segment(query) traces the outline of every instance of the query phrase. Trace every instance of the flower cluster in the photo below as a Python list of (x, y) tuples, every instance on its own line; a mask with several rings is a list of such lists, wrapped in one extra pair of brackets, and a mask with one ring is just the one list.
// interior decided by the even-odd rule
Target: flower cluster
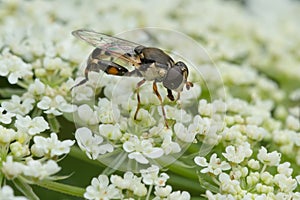
[[(55, 175), (62, 169), (57, 163), (72, 150), (82, 150), (86, 154), (74, 156), (85, 161), (85, 155), (95, 163), (99, 162), (106, 165), (102, 175), (95, 177), (85, 191), (75, 188), (67, 193), (91, 199), (190, 199), (190, 194), (201, 195), (209, 199), (299, 199), (300, 131), (300, 76), (299, 47), (300, 41), (299, 2), (290, 0), (255, 0), (249, 1), (199, 0), (148, 1), (129, 0), (121, 3), (107, 0), (97, 1), (38, 1), (4, 0), (0, 5), (0, 168), (1, 189), (0, 199), (37, 199), (29, 184), (41, 184), (45, 181), (53, 182), (66, 177)], [(189, 69), (188, 79), (194, 86), (177, 94), (180, 99), (169, 101), (169, 91), (158, 82), (158, 90), (161, 96), (169, 128), (165, 127), (161, 103), (153, 92), (153, 85), (148, 81), (139, 88), (140, 99), (137, 95), (137, 84), (143, 78), (109, 76), (102, 71), (88, 73), (88, 82), (77, 87), (72, 87), (85, 78), (86, 59), (93, 47), (85, 44), (72, 36), (70, 32), (80, 28), (90, 28), (103, 33), (117, 36), (147, 46), (154, 46), (166, 51), (175, 61), (184, 61)], [(15, 197), (12, 188), (19, 188), (26, 197)], [(117, 58), (113, 61), (131, 70), (135, 69)], [(187, 187), (188, 192), (172, 191), (173, 186)], [(183, 184), (171, 182), (179, 173)], [(109, 175), (113, 170), (119, 170), (123, 175)], [(159, 172), (165, 168), (172, 173)], [(169, 178), (172, 186), (165, 184)], [(61, 141), (57, 138), (70, 138)]]
[[(185, 191), (172, 191), (172, 187), (166, 184), (166, 182), (169, 177), (166, 173), (159, 174), (159, 167), (154, 165), (146, 169), (140, 171), (142, 176), (138, 177), (129, 171), (125, 172), (123, 177), (116, 175), (112, 175), (110, 178), (110, 183), (107, 175), (101, 175), (97, 178), (93, 178), (90, 186), (87, 187), (84, 196), (87, 199), (132, 199), (148, 197), (148, 200), (151, 194), (154, 197), (151, 199), (159, 200), (163, 199), (178, 200), (176, 199), (186, 200), (190, 199), (190, 194)], [(152, 191), (154, 186), (154, 192)]]
[[(275, 199), (297, 199), (300, 197), (300, 193), (294, 190), (297, 188), (299, 176), (295, 177), (292, 176), (293, 171), (289, 162), (280, 163), (281, 161), (281, 154), (275, 151), (268, 153), (266, 148), (261, 147), (256, 157), (252, 157), (252, 159), (243, 159), (240, 161), (248, 160), (247, 162), (243, 162), (238, 165), (224, 155), (225, 158), (223, 162), (215, 153), (211, 157), (209, 164), (204, 157), (195, 157), (195, 163), (204, 168), (199, 172), (206, 174), (210, 174), (213, 178), (221, 191), (216, 191), (206, 190), (206, 197), (209, 199), (260, 199), (268, 198)], [(277, 172), (276, 175), (272, 174), (272, 167), (276, 167)], [(244, 156), (247, 154), (245, 151)], [(215, 194), (212, 192), (218, 192)]]

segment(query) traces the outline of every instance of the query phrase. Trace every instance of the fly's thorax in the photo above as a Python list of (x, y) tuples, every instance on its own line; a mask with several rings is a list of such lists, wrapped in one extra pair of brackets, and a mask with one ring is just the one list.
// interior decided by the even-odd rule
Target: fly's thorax
[(156, 63), (153, 63), (149, 64), (142, 64), (140, 68), (139, 69), (141, 70), (139, 70), (142, 75), (147, 81), (151, 81), (155, 80), (159, 82), (162, 82), (164, 78), (165, 78), (168, 71), (166, 67), (162, 67), (158, 66), (157, 65)]

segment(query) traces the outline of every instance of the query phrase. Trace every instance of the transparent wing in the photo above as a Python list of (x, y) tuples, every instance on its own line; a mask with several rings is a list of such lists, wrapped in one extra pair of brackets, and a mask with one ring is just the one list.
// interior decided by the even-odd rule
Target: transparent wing
[(142, 46), (138, 44), (133, 42), (132, 42), (119, 38), (96, 32), (92, 30), (83, 29), (79, 29), (72, 32), (72, 34), (76, 37), (81, 39), (94, 46), (103, 50), (114, 54), (115, 55), (121, 55), (119, 56), (126, 54), (131, 56), (135, 55), (134, 49), (138, 46)]

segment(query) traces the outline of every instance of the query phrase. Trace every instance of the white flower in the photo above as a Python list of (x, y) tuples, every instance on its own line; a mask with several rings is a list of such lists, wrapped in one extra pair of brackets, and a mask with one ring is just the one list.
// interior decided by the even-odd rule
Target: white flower
[(80, 119), (83, 123), (83, 124), (87, 126), (91, 125), (95, 125), (99, 123), (98, 116), (97, 117), (97, 112), (92, 110), (89, 105), (85, 104), (81, 105), (77, 108), (78, 115)]
[(259, 183), (255, 185), (255, 189), (256, 189), (258, 193), (263, 193), (267, 194), (268, 193), (272, 193), (274, 191), (274, 187), (272, 186), (265, 185), (261, 183)]
[(35, 96), (39, 96), (43, 94), (44, 94), (45, 90), (46, 87), (44, 83), (42, 83), (38, 78), (36, 79), (35, 79), (34, 83), (30, 84), (28, 88), (28, 92)]
[(179, 192), (181, 191), (174, 191), (176, 192), (172, 192), (169, 197), (170, 199), (171, 200), (189, 200), (191, 197), (189, 193), (185, 191)]
[(120, 111), (117, 106), (117, 105), (114, 104), (107, 99), (105, 98), (100, 98), (98, 101), (98, 105), (94, 108), (98, 115), (98, 118), (100, 122), (105, 123), (112, 123), (117, 122), (120, 116)]
[(99, 133), (106, 138), (110, 140), (117, 140), (121, 138), (122, 134), (120, 130), (120, 128), (116, 123), (115, 125), (109, 124), (100, 124), (99, 127)]
[(247, 163), (250, 168), (256, 170), (258, 170), (260, 167), (259, 161), (252, 159), (250, 159)]
[(147, 127), (151, 127), (151, 126), (155, 125), (158, 120), (154, 118), (150, 112), (149, 111), (142, 108), (138, 111), (137, 118), (138, 119), (134, 120), (135, 109), (132, 110), (130, 114), (129, 123), (130, 126), (137, 126), (135, 125), (139, 124), (139, 126)]
[(250, 172), (246, 179), (248, 185), (253, 186), (257, 184), (259, 182), (260, 178), (260, 174), (257, 172)]
[(116, 175), (112, 175), (111, 177), (111, 181), (117, 188), (130, 190), (133, 191), (134, 194), (138, 196), (142, 196), (146, 195), (147, 191), (147, 189), (144, 184), (141, 183), (141, 178), (140, 178), (136, 176), (131, 172), (127, 172), (124, 174), (124, 178), (121, 177)]
[(165, 135), (163, 142), (161, 146), (164, 151), (164, 154), (167, 155), (171, 154), (172, 153), (177, 153), (181, 151), (181, 148), (179, 144), (175, 142), (172, 141), (172, 139), (171, 135)]
[(112, 183), (113, 184), (118, 188), (122, 189), (121, 190), (125, 189), (129, 189), (131, 188), (132, 180), (135, 175), (131, 172), (125, 172), (124, 176), (123, 176), (124, 178), (120, 177), (122, 176), (115, 175), (111, 175), (111, 178), (110, 179)]
[(297, 131), (298, 130), (300, 130), (300, 122), (299, 118), (297, 118), (291, 115), (289, 115), (286, 119), (286, 125), (289, 129)]
[(271, 185), (273, 182), (273, 174), (272, 176), (269, 172), (265, 171), (266, 172), (263, 172), (260, 174), (260, 178), (263, 182), (264, 183), (267, 185)]
[(166, 180), (170, 178), (169, 177), (166, 173), (161, 173), (159, 176), (159, 167), (155, 165), (152, 165), (152, 166), (144, 170), (140, 170), (140, 172), (143, 178), (143, 182), (147, 185), (165, 186)]
[(193, 123), (189, 124), (188, 128), (188, 132), (192, 134), (192, 135), (201, 134), (206, 135), (204, 134), (208, 133), (211, 126), (211, 120), (210, 122), (209, 118), (202, 118), (201, 116), (197, 115), (196, 115), (193, 120)]
[(50, 178), (50, 176), (56, 173), (61, 169), (57, 164), (56, 162), (52, 160), (49, 160), (45, 163), (41, 163), (40, 161), (31, 159), (29, 160), (28, 160), (25, 166), (23, 171), (24, 175), (40, 180)]
[(181, 123), (176, 123), (174, 126), (174, 131), (177, 137), (181, 140), (185, 142), (189, 143), (193, 142), (197, 133), (198, 132), (188, 132), (188, 129)]
[(244, 101), (240, 99), (229, 99), (227, 103), (227, 111), (232, 112), (239, 113), (243, 113), (246, 109), (247, 111), (247, 103)]
[(4, 124), (10, 124), (12, 120), (12, 117), (16, 116), (15, 115), (14, 113), (6, 112), (1, 106), (0, 109), (0, 122)]
[(277, 174), (274, 176), (274, 180), (275, 184), (279, 186), (280, 190), (281, 191), (285, 193), (289, 193), (293, 191), (297, 187), (297, 183), (296, 179), (291, 178), (293, 177), (288, 177), (283, 174)]
[(0, 142), (3, 144), (1, 145), (8, 144), (16, 139), (17, 134), (13, 129), (9, 129), (4, 127), (0, 125)]
[(2, 56), (0, 60), (0, 76), (7, 76), (10, 84), (15, 84), (19, 81), (17, 80), (23, 78), (30, 76), (32, 76), (32, 68), (31, 64), (25, 63), (21, 58), (11, 54), (11, 53), (8, 52), (8, 49), (6, 49), (2, 55)]
[[(166, 116), (168, 119), (172, 119), (178, 122), (185, 123), (187, 123), (191, 121), (191, 115), (187, 113), (184, 109), (179, 109), (173, 106), (165, 105), (167, 106), (164, 106), (166, 114)], [(162, 115), (162, 111), (159, 107), (159, 111), (160, 115)]]
[(21, 99), (20, 97), (16, 95), (12, 95), (11, 99), (9, 101), (5, 101), (1, 103), (1, 106), (8, 112), (17, 114), (24, 115), (28, 114), (32, 109), (33, 108), (33, 104), (35, 101), (34, 99), (30, 98)]
[(7, 185), (4, 185), (0, 190), (0, 200), (27, 200), (27, 198), (18, 196), (14, 196), (14, 193), (11, 187)]
[(256, 125), (246, 125), (245, 129), (244, 131), (249, 138), (256, 141), (261, 141), (267, 134), (266, 130), (265, 129), (261, 127), (257, 127)]
[(31, 148), (33, 154), (37, 155), (38, 156), (42, 156), (46, 155), (50, 157), (59, 156), (69, 153), (70, 149), (70, 148), (75, 142), (76, 141), (69, 140), (59, 141), (56, 133), (51, 133), (50, 138), (49, 137), (47, 138), (40, 136), (36, 136), (33, 138), (34, 142), (34, 143)]
[(286, 177), (290, 177), (292, 175), (293, 171), (292, 167), (291, 169), (290, 166), (291, 164), (288, 162), (284, 162), (286, 163), (279, 164), (277, 167), (277, 171), (281, 174), (285, 175)]
[[(94, 90), (89, 86), (83, 85), (85, 86), (81, 86), (75, 87), (72, 89), (72, 97), (74, 102), (86, 101), (91, 100), (91, 99), (94, 95)], [(72, 87), (76, 84), (75, 83), (73, 80), (72, 83), (71, 87)]]
[(153, 159), (158, 158), (162, 156), (164, 152), (162, 148), (157, 147), (153, 147), (151, 140), (143, 139), (138, 139), (137, 136), (133, 135), (130, 139), (123, 144), (123, 149), (130, 154), (128, 154), (128, 158), (133, 159), (140, 163), (145, 164), (149, 163), (148, 159), (146, 158), (150, 158)]
[(36, 117), (32, 119), (27, 115), (26, 117), (23, 117), (19, 115), (17, 115), (17, 119), (15, 122), (15, 126), (18, 130), (18, 131), (26, 133), (30, 135), (35, 135), (40, 133), (46, 130), (47, 129), (49, 129), (49, 125), (48, 124), (44, 119), (43, 117)]
[(43, 96), (43, 97), (39, 103), (38, 101), (37, 107), (43, 110), (47, 114), (52, 114), (56, 116), (61, 115), (64, 113), (62, 112), (70, 113), (75, 111), (77, 107), (74, 105), (67, 103), (65, 99), (60, 95), (58, 95), (53, 98), (51, 98), (47, 96)]
[(119, 190), (115, 188), (115, 186), (111, 184), (109, 184), (109, 180), (107, 176), (105, 175), (99, 175), (99, 177), (97, 178), (93, 178), (91, 182), (91, 185), (86, 188), (86, 192), (84, 194), (84, 198), (91, 200), (98, 200), (103, 199), (107, 200), (112, 199), (120, 199), (121, 197)]
[(107, 152), (112, 152), (114, 148), (111, 144), (103, 144), (103, 139), (101, 136), (95, 135), (92, 134), (91, 130), (85, 127), (83, 127), (76, 130), (75, 135), (76, 140), (81, 150), (85, 151), (87, 156), (91, 159), (95, 160), (100, 154), (104, 154)]
[(219, 175), (220, 187), (221, 191), (234, 195), (238, 194), (242, 192), (242, 190), (240, 186), (240, 182), (236, 180), (232, 180), (228, 174), (222, 173)]
[(194, 158), (194, 162), (198, 165), (202, 167), (207, 167), (205, 168), (204, 168), (199, 172), (204, 173), (211, 173), (215, 175), (219, 175), (222, 171), (227, 170), (228, 170), (231, 168), (229, 164), (223, 160), (222, 163), (220, 158), (217, 158), (217, 154), (215, 153), (210, 157), (210, 161), (208, 164), (205, 158), (203, 157), (198, 156)]
[(277, 166), (279, 163), (281, 158), (281, 154), (276, 151), (274, 151), (270, 153), (268, 153), (266, 148), (262, 146), (257, 155), (258, 160), (259, 160), (264, 164), (270, 166)]
[(211, 191), (208, 190), (207, 189), (205, 194), (208, 200), (226, 200), (224, 199), (229, 200), (235, 200), (235, 198), (230, 194), (222, 194), (218, 193), (214, 195)]
[(215, 110), (212, 104), (211, 103), (207, 103), (207, 100), (203, 99), (202, 98), (199, 102), (198, 109), (199, 114), (205, 116), (212, 116), (215, 112)]
[(2, 171), (7, 179), (13, 179), (20, 175), (23, 171), (25, 166), (22, 163), (16, 162), (13, 161), (13, 157), (12, 156), (8, 156), (5, 162), (3, 162), (2, 167)]
[(11, 153), (16, 157), (22, 157), (30, 154), (29, 147), (27, 144), (21, 144), (20, 142), (16, 141), (12, 143), (11, 142), (10, 147)]
[(240, 163), (246, 158), (251, 156), (252, 154), (252, 152), (250, 144), (248, 142), (244, 142), (244, 143), (236, 147), (231, 145), (226, 147), (226, 153), (222, 153), (225, 158), (229, 161), (233, 162), (234, 163)]
[(172, 190), (172, 187), (169, 185), (168, 185), (164, 187), (159, 186), (155, 186), (155, 189), (154, 194), (159, 198), (154, 198), (154, 200), (157, 200), (155, 199), (160, 200), (162, 198), (167, 197), (171, 194)]

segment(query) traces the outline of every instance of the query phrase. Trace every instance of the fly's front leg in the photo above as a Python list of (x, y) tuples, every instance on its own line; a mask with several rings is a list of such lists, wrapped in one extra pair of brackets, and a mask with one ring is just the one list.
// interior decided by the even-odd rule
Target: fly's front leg
[(134, 115), (134, 120), (138, 119), (137, 118), (137, 115), (140, 108), (140, 101), (139, 88), (140, 88), (142, 84), (144, 84), (146, 80), (145, 79), (141, 80), (141, 81), (137, 83), (136, 94), (137, 92), (137, 98), (138, 102), (136, 111)]
[(174, 97), (171, 90), (169, 89), (167, 89), (168, 94), (167, 97), (172, 101), (174, 101)]
[(154, 80), (153, 85), (153, 90), (156, 95), (158, 98), (160, 102), (162, 110), (163, 118), (164, 116), (165, 125), (168, 129), (169, 128), (167, 122), (165, 111), (161, 95), (159, 94), (156, 83)]

